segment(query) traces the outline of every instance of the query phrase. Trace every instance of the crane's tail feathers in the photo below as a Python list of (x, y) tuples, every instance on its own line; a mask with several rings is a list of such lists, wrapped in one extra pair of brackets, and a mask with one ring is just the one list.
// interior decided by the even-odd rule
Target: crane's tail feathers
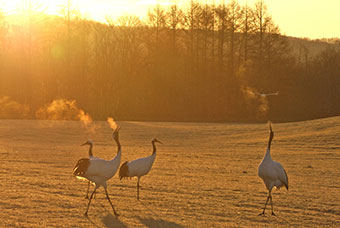
[(286, 169), (283, 169), (285, 174), (286, 179), (286, 183), (285, 180), (283, 183), (287, 190), (289, 189), (288, 184), (288, 176), (285, 170)]
[(285, 186), (288, 192), (289, 189), (288, 184), (286, 185), (285, 183)]
[(90, 159), (88, 158), (83, 158), (79, 160), (78, 160), (73, 170), (73, 175), (77, 176), (82, 177), (87, 170), (90, 164)]
[(119, 176), (120, 180), (124, 178), (129, 177), (128, 172), (129, 171), (128, 168), (128, 161), (127, 161), (123, 163), (120, 168), (119, 172)]

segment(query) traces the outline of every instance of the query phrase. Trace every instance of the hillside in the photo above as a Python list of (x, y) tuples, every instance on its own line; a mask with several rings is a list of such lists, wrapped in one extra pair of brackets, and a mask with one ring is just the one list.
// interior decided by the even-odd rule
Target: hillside
[(313, 58), (322, 52), (328, 49), (329, 48), (338, 48), (340, 43), (340, 39), (322, 40), (312, 40), (303, 38), (291, 37), (287, 37), (289, 43), (291, 47), (291, 49), (294, 54), (298, 60), (304, 62), (306, 61), (306, 57), (310, 59), (309, 60)]

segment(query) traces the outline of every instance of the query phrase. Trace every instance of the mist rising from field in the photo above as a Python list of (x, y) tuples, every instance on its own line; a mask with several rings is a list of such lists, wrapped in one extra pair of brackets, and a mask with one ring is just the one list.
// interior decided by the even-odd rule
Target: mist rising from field
[[(78, 107), (76, 100), (60, 99), (56, 99), (51, 102), (44, 105), (44, 106), (37, 109), (34, 114), (35, 119), (40, 120), (67, 120), (80, 121), (82, 125), (89, 133), (93, 134), (95, 133), (96, 125), (93, 121), (93, 119), (89, 113), (85, 112), (82, 108)], [(0, 97), (0, 119), (23, 119), (31, 117), (30, 112), (30, 108), (28, 105), (24, 105), (14, 100), (7, 96), (3, 96), (5, 97)], [(107, 122), (111, 129), (115, 130), (118, 126), (113, 117), (108, 117)], [(53, 125), (52, 121), (49, 125)]]
[(37, 110), (35, 114), (36, 119), (43, 120), (70, 120), (79, 121), (81, 122), (83, 127), (90, 133), (95, 133), (96, 126), (93, 122), (92, 118), (89, 113), (87, 113), (82, 109), (78, 107), (76, 101), (74, 100), (60, 99), (56, 99)]
[(108, 125), (109, 124), (111, 129), (115, 130), (118, 126), (113, 117), (108, 117), (107, 120)]
[(29, 106), (27, 105), (20, 104), (20, 103), (12, 99), (8, 96), (2, 96), (4, 97), (0, 97), (0, 119), (20, 119), (28, 117), (30, 110)]
[(269, 109), (268, 98), (265, 96), (261, 96), (257, 95), (260, 93), (254, 88), (248, 87), (242, 87), (241, 90), (244, 95), (246, 103), (248, 108), (255, 108), (257, 118), (259, 119), (268, 115)]
[(50, 120), (79, 120), (86, 125), (92, 123), (92, 119), (90, 115), (83, 110), (77, 107), (76, 102), (75, 100), (57, 99), (52, 101), (52, 102), (37, 110), (35, 115), (37, 119)]

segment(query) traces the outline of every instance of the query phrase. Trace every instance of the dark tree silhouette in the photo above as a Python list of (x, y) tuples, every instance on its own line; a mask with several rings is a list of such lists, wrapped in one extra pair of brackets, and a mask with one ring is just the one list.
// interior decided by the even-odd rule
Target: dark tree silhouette
[[(0, 118), (34, 118), (37, 110), (56, 99), (76, 100), (79, 105), (96, 119), (103, 119), (112, 115), (121, 120), (215, 121), (265, 121), (269, 118), (275, 121), (289, 121), (339, 115), (340, 83), (339, 79), (340, 45), (338, 40), (311, 41), (283, 36), (269, 14), (263, 0), (258, 0), (254, 6), (240, 5), (236, 1), (205, 4), (192, 0), (183, 9), (174, 3), (168, 7), (157, 5), (150, 10), (145, 21), (135, 16), (125, 16), (114, 20), (108, 14), (106, 23), (90, 21), (82, 17), (78, 10), (73, 7), (71, 0), (64, 0), (63, 17), (47, 16), (34, 10), (43, 6), (28, 4), (26, 19), (19, 23), (8, 23), (6, 16), (0, 12)], [(278, 96), (265, 99), (258, 94), (280, 91)]]

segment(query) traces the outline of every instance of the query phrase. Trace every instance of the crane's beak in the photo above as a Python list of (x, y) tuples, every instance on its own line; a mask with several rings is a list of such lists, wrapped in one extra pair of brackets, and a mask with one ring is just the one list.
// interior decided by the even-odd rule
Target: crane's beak
[(164, 144), (162, 142), (156, 139), (156, 143), (157, 142), (161, 144)]
[(86, 142), (82, 144), (79, 146), (83, 146), (89, 144)]

